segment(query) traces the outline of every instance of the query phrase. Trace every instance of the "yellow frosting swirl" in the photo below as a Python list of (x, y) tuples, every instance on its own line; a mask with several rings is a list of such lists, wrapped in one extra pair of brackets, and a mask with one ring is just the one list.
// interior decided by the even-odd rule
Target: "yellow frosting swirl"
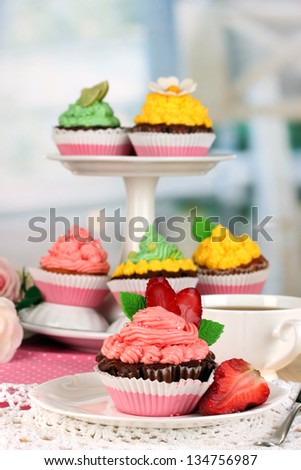
[(116, 269), (112, 276), (114, 278), (124, 276), (131, 276), (136, 274), (141, 275), (146, 274), (150, 271), (154, 272), (165, 271), (175, 273), (179, 272), (180, 270), (187, 271), (191, 271), (196, 272), (196, 267), (192, 260), (187, 258), (184, 258), (180, 260), (170, 259), (145, 261), (146, 260), (141, 260), (137, 263), (134, 264), (132, 261), (128, 260), (124, 263), (120, 264)]
[(142, 113), (138, 115), (133, 119), (136, 124), (146, 123), (154, 125), (164, 123), (168, 125), (175, 124), (173, 125), (180, 124), (190, 126), (195, 126), (204, 125), (210, 129), (212, 126), (212, 122), (208, 115), (208, 109), (202, 105), (200, 101), (188, 94), (179, 96), (175, 95), (165, 95), (157, 93), (148, 93), (145, 103), (142, 108)]
[(250, 263), (254, 259), (258, 258), (261, 254), (260, 247), (245, 234), (239, 237), (235, 237), (230, 231), (218, 224), (211, 232), (211, 236), (202, 241), (194, 253), (192, 258), (198, 265), (213, 269), (225, 270), (226, 269), (233, 268)]

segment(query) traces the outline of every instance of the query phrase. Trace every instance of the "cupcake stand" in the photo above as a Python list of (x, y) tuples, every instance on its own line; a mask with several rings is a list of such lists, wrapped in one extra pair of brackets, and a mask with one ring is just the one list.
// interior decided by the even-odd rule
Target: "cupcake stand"
[[(44, 351), (43, 344), (34, 348), (28, 344), (23, 352), (17, 350), (15, 367), (11, 368), (9, 363), (6, 373), (21, 374), (24, 367), (24, 354), (28, 355), (28, 361), (34, 361), (39, 385), (27, 382), (14, 386), (11, 381), (0, 385), (0, 431), (1, 427), (1, 406), (4, 406), (4, 432), (0, 432), (0, 444), (6, 449), (54, 449), (111, 450), (122, 449), (126, 452), (149, 449), (158, 452), (167, 450), (180, 451), (194, 450), (199, 453), (200, 449), (219, 449), (245, 452), (253, 449), (258, 452), (254, 442), (269, 434), (284, 418), (291, 407), (299, 389), (299, 384), (280, 380), (272, 384), (272, 393), (266, 404), (239, 414), (205, 417), (196, 414), (163, 418), (144, 418), (120, 413), (108, 402), (106, 392), (99, 387), (98, 376), (93, 372), (80, 372), (94, 369), (95, 353), (99, 351), (102, 342), (109, 333), (111, 325), (107, 330), (96, 324), (105, 313), (105, 309), (121, 310), (115, 299), (111, 297), (112, 303), (105, 301), (100, 312), (91, 310), (90, 315), (95, 324), (88, 328), (83, 322), (89, 312), (74, 312), (73, 323), (77, 322), (77, 330), (62, 322), (64, 311), (57, 310), (58, 326), (50, 327), (47, 318), (56, 316), (53, 307), (45, 302), (35, 307), (44, 309), (44, 318), (40, 316), (40, 324), (23, 317), (23, 325), (27, 330), (40, 333), (72, 347), (59, 350)], [(155, 190), (159, 176), (177, 176), (204, 175), (218, 163), (233, 159), (234, 155), (218, 155), (195, 158), (89, 157), (64, 157), (52, 154), (49, 159), (59, 162), (76, 175), (119, 176), (123, 178), (126, 189), (126, 210), (127, 220), (142, 215), (152, 223), (155, 212)], [(300, 449), (300, 433), (296, 422), (295, 430), (290, 432), (290, 438), (282, 445), (282, 449)], [(123, 254), (138, 247), (129, 238), (125, 244)], [(22, 372), (28, 377), (28, 369)]]
[[(229, 154), (217, 154), (204, 157), (156, 157), (114, 156), (62, 156), (57, 153), (46, 157), (52, 161), (59, 162), (75, 175), (102, 177), (122, 177), (126, 188), (126, 219), (127, 223), (134, 218), (143, 216), (150, 224), (155, 218), (155, 193), (157, 184), (160, 177), (171, 177), (205, 175), (218, 164), (233, 159), (235, 155)], [(108, 324), (119, 317), (121, 322), (125, 320), (119, 306), (113, 297), (109, 295), (99, 310), (88, 308), (64, 306), (59, 306), (45, 302), (30, 310), (21, 312), (21, 319), (23, 327), (28, 331), (43, 334), (79, 350), (88, 351), (92, 353), (98, 352), (104, 338), (112, 333)], [(123, 245), (121, 260), (125, 258), (129, 252), (133, 250), (137, 251), (139, 243), (127, 238)], [(66, 323), (70, 307), (81, 322), (76, 321), (73, 314), (71, 325), (77, 325), (76, 329)], [(129, 234), (129, 228), (127, 224), (125, 233)]]

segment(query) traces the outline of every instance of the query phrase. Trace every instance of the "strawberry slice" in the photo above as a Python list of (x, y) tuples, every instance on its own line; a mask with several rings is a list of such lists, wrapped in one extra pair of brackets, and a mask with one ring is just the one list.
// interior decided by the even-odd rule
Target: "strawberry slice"
[(220, 364), (215, 371), (213, 382), (201, 399), (199, 403), (199, 411), (201, 415), (216, 415), (240, 412), (259, 405), (266, 401), (270, 392), (267, 382), (251, 364), (242, 359), (233, 358), (225, 361)]
[(162, 277), (153, 278), (149, 281), (147, 285), (145, 294), (146, 302), (146, 307), (160, 306), (173, 313), (180, 315), (180, 310), (176, 302), (175, 295), (176, 295), (174, 291), (168, 282), (166, 278)]
[(186, 288), (176, 293), (176, 302), (180, 310), (180, 314), (187, 322), (194, 323), (199, 330), (202, 316), (202, 311), (201, 296), (196, 288)]

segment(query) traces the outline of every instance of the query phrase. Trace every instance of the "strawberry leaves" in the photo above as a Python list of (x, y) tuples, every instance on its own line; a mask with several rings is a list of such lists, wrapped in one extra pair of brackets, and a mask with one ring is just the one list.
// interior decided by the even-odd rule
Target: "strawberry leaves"
[(120, 292), (120, 301), (123, 311), (128, 318), (132, 321), (132, 318), (135, 313), (139, 310), (144, 309), (146, 306), (146, 299), (142, 295), (134, 293), (126, 292)]

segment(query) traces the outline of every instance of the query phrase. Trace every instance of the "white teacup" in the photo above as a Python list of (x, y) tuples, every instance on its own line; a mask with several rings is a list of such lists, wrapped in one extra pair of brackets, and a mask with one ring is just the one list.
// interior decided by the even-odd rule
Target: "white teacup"
[(268, 379), (277, 378), (277, 371), (286, 366), (296, 359), (301, 352), (301, 298), (295, 297), (271, 295), (258, 295), (234, 294), (230, 295), (202, 295), (203, 310), (203, 318), (217, 321), (225, 325), (224, 331), (219, 340), (209, 348), (215, 353), (218, 363), (231, 358), (242, 358), (250, 363)]

